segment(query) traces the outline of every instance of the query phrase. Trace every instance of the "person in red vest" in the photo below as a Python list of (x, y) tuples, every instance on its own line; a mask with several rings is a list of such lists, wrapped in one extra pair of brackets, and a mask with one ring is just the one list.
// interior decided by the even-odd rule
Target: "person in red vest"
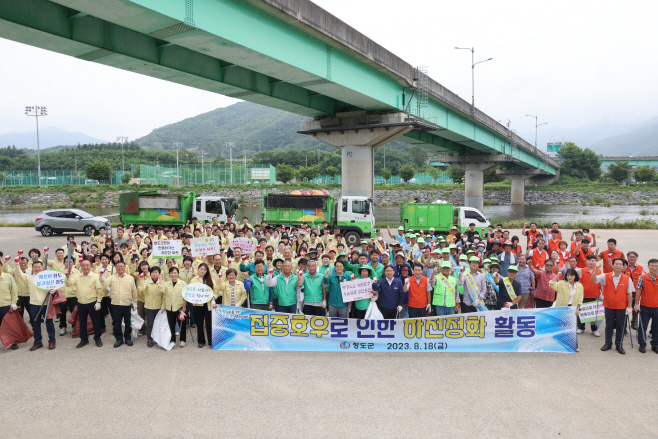
[(423, 265), (419, 263), (415, 263), (413, 267), (413, 277), (407, 278), (408, 286), (408, 309), (410, 318), (426, 317), (428, 315), (431, 308), (431, 293), (433, 289), (432, 286), (435, 280), (433, 272), (431, 280), (422, 275), (424, 269)]
[[(587, 257), (587, 268), (576, 268), (576, 271), (584, 288), (584, 296), (583, 303), (593, 302), (599, 299), (601, 295), (601, 286), (592, 281), (592, 274), (599, 275), (603, 272), (596, 266), (597, 262), (597, 257), (593, 254), (589, 254)], [(594, 336), (599, 337), (600, 335), (598, 331), (598, 322), (591, 322), (591, 329)], [(578, 326), (577, 333), (579, 334), (584, 332), (586, 325), (578, 319)]]
[(651, 320), (651, 331), (654, 336), (651, 341), (652, 351), (658, 353), (658, 313), (658, 259), (649, 259), (648, 264), (649, 272), (641, 275), (637, 283), (637, 300), (634, 309), (640, 313), (641, 324), (638, 333), (639, 352), (646, 353), (646, 331), (649, 324), (649, 320)]
[(624, 258), (624, 253), (616, 248), (617, 242), (614, 238), (610, 238), (607, 242), (608, 249), (599, 254), (598, 257), (599, 260), (603, 260), (603, 272), (606, 273), (612, 272), (612, 261), (616, 258)]
[(526, 230), (527, 224), (524, 224), (524, 226), (522, 230), (522, 235), (527, 237), (527, 244), (526, 246), (527, 250), (531, 248), (533, 243), (535, 242), (537, 233), (539, 233), (538, 229), (537, 231), (537, 226), (535, 222), (531, 222), (533, 223), (530, 223), (530, 230)]
[(537, 239), (537, 248), (529, 250), (526, 255), (530, 260), (532, 265), (537, 269), (543, 269), (545, 263), (549, 258), (549, 253), (544, 249), (545, 243), (544, 239)]
[(560, 239), (559, 234), (560, 234), (559, 230), (555, 229), (552, 229), (550, 233), (551, 237), (548, 240), (548, 249), (549, 253), (553, 251), (554, 250), (559, 251), (560, 249)]
[(609, 273), (603, 273), (598, 275), (594, 272), (591, 276), (592, 281), (603, 286), (603, 302), (605, 310), (606, 329), (605, 330), (605, 343), (601, 349), (603, 351), (611, 350), (612, 344), (612, 337), (614, 331), (616, 349), (620, 354), (625, 354), (622, 344), (625, 323), (627, 316), (631, 315), (632, 310), (631, 306), (632, 298), (632, 293), (635, 292), (635, 288), (629, 276), (624, 273), (624, 259), (620, 258), (615, 258), (612, 263), (613, 268), (613, 272)]
[[(627, 252), (627, 256), (628, 266), (626, 269), (626, 273), (632, 280), (636, 290), (637, 290), (638, 281), (641, 276), (645, 271), (643, 267), (637, 263), (638, 257), (638, 253), (634, 251)], [(634, 311), (632, 317), (632, 321), (631, 323), (632, 329), (637, 330), (638, 320), (638, 312)], [(635, 307), (636, 301), (636, 295), (634, 292), (633, 297), (633, 307)]]
[(598, 255), (598, 248), (595, 253), (589, 246), (590, 242), (588, 238), (584, 238), (581, 242), (579, 246), (576, 247), (575, 252), (571, 253), (577, 258), (577, 268), (587, 268), (587, 255), (592, 254)]

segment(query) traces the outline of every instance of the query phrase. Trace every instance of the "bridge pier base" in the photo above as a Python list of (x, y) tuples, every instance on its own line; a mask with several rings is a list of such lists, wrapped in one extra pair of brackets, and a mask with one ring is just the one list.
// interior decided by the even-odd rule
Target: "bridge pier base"
[(530, 185), (546, 185), (554, 182), (557, 176), (547, 175), (538, 170), (520, 169), (498, 169), (496, 173), (504, 176), (511, 181), (511, 205), (523, 205), (526, 181), (527, 180)]
[(483, 211), (484, 191), (484, 171), (500, 164), (500, 163), (508, 161), (506, 157), (501, 154), (497, 155), (493, 155), (453, 156), (449, 155), (444, 157), (443, 162), (462, 170), (465, 172), (464, 178), (465, 188), (465, 193), (464, 206), (475, 208), (482, 212)]

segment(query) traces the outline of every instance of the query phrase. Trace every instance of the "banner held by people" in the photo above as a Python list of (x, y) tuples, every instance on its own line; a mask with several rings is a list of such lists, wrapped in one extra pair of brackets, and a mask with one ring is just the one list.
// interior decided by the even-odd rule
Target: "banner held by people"
[(188, 302), (195, 304), (203, 304), (208, 302), (213, 296), (213, 291), (208, 285), (197, 283), (193, 283), (185, 286), (182, 291), (182, 297)]
[(593, 302), (584, 303), (580, 305), (580, 312), (579, 317), (582, 323), (587, 323), (604, 320), (605, 316), (605, 308), (602, 301), (595, 301)]
[(340, 284), (341, 288), (342, 299), (345, 303), (354, 301), (355, 300), (367, 299), (372, 297), (372, 279), (368, 278), (363, 279), (359, 279), (351, 281), (343, 282)]
[(210, 237), (206, 237), (194, 238), (190, 239), (191, 253), (193, 257), (200, 256), (204, 257), (207, 255), (212, 255), (220, 253), (220, 246), (219, 241), (217, 236), (212, 236)]
[(162, 258), (169, 259), (178, 259), (182, 258), (182, 240), (158, 240), (153, 242), (153, 255), (152, 255), (154, 259)]
[(239, 247), (243, 253), (247, 254), (251, 253), (256, 249), (256, 245), (251, 239), (243, 237), (234, 238), (230, 243), (229, 246), (231, 250), (236, 249), (234, 248)]
[(43, 290), (57, 290), (63, 287), (65, 283), (66, 278), (63, 272), (55, 270), (45, 270), (35, 275), (33, 279), (33, 283), (38, 289)]
[(492, 311), (449, 316), (399, 320), (363, 320), (287, 314), (224, 306), (218, 306), (212, 311), (213, 323), (212, 348), (218, 350), (322, 351), (361, 351), (374, 352), (387, 351), (420, 352), (549, 352), (576, 353), (576, 322), (574, 309), (567, 307), (535, 309)]

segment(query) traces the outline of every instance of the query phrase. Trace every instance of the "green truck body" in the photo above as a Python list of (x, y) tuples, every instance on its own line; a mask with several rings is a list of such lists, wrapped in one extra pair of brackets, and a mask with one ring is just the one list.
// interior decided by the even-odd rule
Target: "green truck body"
[(119, 198), (119, 207), (121, 222), (124, 224), (146, 224), (155, 226), (160, 225), (184, 225), (190, 220), (194, 201), (197, 197), (197, 194), (192, 192), (182, 195), (162, 195), (157, 193), (157, 191), (149, 191), (145, 192), (134, 192), (121, 194)]
[(402, 203), (400, 207), (400, 213), (401, 225), (407, 230), (412, 229), (416, 232), (422, 230), (428, 232), (431, 226), (437, 234), (448, 234), (453, 225), (457, 226), (461, 233), (468, 229), (470, 223), (475, 223), (477, 232), (478, 231), (482, 237), (487, 231), (489, 223), (481, 212), (473, 208), (457, 206), (447, 203)]
[(262, 217), (268, 224), (285, 225), (299, 225), (304, 222), (310, 224), (314, 222), (319, 227), (324, 220), (333, 225), (334, 219), (334, 199), (333, 195), (301, 195), (271, 194), (265, 193), (262, 202)]

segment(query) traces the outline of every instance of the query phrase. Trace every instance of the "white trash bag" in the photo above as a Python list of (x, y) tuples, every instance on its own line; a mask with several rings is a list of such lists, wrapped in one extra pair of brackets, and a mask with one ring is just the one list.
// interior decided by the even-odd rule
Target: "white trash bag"
[[(131, 309), (131, 325), (132, 335), (133, 339), (138, 337), (138, 332), (142, 327), (145, 323), (143, 319), (141, 318), (136, 310)], [(121, 326), (125, 328), (125, 325), (122, 320)]]
[(368, 308), (366, 312), (365, 319), (369, 319), (382, 320), (384, 319), (376, 303), (371, 301)]
[(151, 335), (153, 340), (159, 345), (168, 351), (174, 347), (175, 343), (171, 342), (171, 332), (168, 321), (166, 311), (159, 311), (154, 321)]

